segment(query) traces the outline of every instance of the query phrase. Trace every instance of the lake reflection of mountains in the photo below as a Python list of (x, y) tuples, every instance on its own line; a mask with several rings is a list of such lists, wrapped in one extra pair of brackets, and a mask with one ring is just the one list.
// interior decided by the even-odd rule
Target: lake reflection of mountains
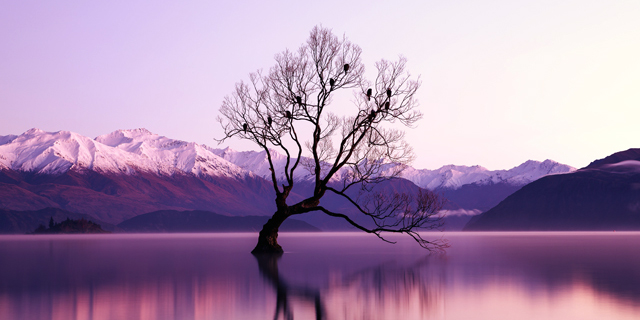
[(449, 234), (452, 245), (446, 256), (429, 256), (412, 242), (402, 240), (396, 245), (381, 242), (374, 237), (353, 233), (331, 234), (282, 234), (282, 242), (290, 252), (264, 266), (248, 252), (254, 244), (254, 236), (237, 234), (215, 235), (130, 235), (59, 237), (43, 237), (26, 241), (16, 241), (20, 236), (0, 236), (0, 257), (13, 262), (0, 264), (0, 273), (11, 276), (0, 277), (0, 319), (274, 319), (280, 301), (286, 297), (288, 309), (294, 319), (315, 319), (319, 305), (325, 319), (542, 319), (632, 319), (640, 313), (640, 259), (636, 254), (640, 233), (519, 233)]

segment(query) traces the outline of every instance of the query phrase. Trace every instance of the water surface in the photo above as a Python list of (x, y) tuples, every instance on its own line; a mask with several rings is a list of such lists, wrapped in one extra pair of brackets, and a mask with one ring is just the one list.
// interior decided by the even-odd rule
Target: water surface
[[(445, 233), (451, 244), (446, 255), (431, 255), (406, 238), (393, 245), (382, 242), (371, 235), (356, 233), (333, 233), (281, 234), (280, 242), (287, 252), (280, 258), (257, 259), (249, 253), (256, 241), (256, 234), (79, 235), (0, 236), (0, 319), (268, 319), (292, 317), (298, 319), (499, 319), (640, 319), (640, 233), (597, 233)], [(426, 235), (426, 239), (443, 236), (438, 233)]]

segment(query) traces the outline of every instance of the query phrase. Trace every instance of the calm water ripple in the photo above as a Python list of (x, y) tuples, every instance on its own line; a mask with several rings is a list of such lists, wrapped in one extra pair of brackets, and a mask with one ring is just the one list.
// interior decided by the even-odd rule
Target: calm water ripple
[[(640, 319), (640, 233), (445, 233), (452, 245), (446, 255), (429, 255), (414, 243), (404, 238), (394, 245), (384, 243), (369, 235), (357, 233), (282, 233), (280, 242), (287, 252), (281, 257), (254, 257), (249, 253), (255, 243), (256, 234), (216, 234), (0, 236), (0, 319), (95, 319), (289, 319)], [(425, 238), (442, 237), (438, 234), (427, 234)]]

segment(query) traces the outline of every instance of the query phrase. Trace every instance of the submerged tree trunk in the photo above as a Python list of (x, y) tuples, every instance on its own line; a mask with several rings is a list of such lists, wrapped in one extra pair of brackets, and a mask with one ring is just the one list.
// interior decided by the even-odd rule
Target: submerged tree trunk
[(281, 254), (284, 252), (281, 246), (277, 243), (278, 231), (280, 226), (288, 216), (280, 211), (277, 211), (263, 226), (263, 227), (259, 234), (257, 246), (252, 250), (251, 254)]
[[(278, 261), (283, 254), (259, 254), (254, 256), (256, 257), (261, 275), (273, 286), (276, 291), (276, 302), (275, 315), (272, 319), (278, 319), (281, 314), (285, 320), (294, 318), (292, 301), (301, 300), (312, 303), (315, 307), (315, 319), (320, 320), (325, 318), (325, 310), (319, 290), (317, 289), (305, 286), (291, 286), (281, 276), (278, 269)], [(294, 299), (289, 299), (291, 297)]]

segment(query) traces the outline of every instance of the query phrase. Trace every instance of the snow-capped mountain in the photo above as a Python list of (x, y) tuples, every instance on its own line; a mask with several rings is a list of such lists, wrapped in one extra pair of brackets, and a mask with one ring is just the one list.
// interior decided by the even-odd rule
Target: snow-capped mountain
[(24, 211), (57, 208), (80, 214), (87, 214), (101, 221), (114, 224), (141, 214), (159, 210), (206, 210), (226, 215), (266, 215), (273, 212), (273, 190), (265, 180), (217, 156), (205, 146), (167, 138), (150, 132), (145, 129), (120, 130), (92, 139), (70, 131), (47, 132), (37, 129), (32, 129), (22, 134), (0, 137), (0, 209)]
[[(411, 181), (420, 187), (432, 190), (439, 189), (458, 189), (464, 185), (473, 184), (483, 185), (505, 183), (515, 186), (523, 186), (546, 175), (573, 172), (576, 168), (550, 160), (546, 160), (542, 162), (530, 160), (518, 166), (508, 170), (498, 170), (492, 171), (480, 166), (463, 166), (447, 165), (435, 170), (419, 169), (408, 167), (402, 171), (401, 177)], [(228, 161), (233, 163), (266, 179), (270, 180), (270, 173), (267, 157), (265, 151), (237, 151), (227, 148), (225, 149), (209, 149), (214, 153)], [(271, 154), (278, 178), (284, 180), (283, 170), (286, 160), (284, 155), (272, 150)], [(299, 181), (309, 180), (312, 176), (304, 168), (300, 168), (296, 173), (295, 179)], [(390, 163), (387, 170), (392, 170), (394, 166)]]
[[(574, 172), (575, 168), (550, 160), (546, 160), (542, 162), (530, 160), (518, 166), (508, 170), (496, 170), (492, 171), (480, 166), (463, 166), (447, 165), (435, 170), (421, 169), (406, 166), (399, 177), (409, 180), (419, 187), (435, 190), (447, 200), (443, 212), (446, 216), (447, 230), (459, 230), (474, 216), (491, 208), (522, 187), (545, 176), (549, 175)], [(268, 180), (271, 178), (266, 152), (248, 151), (237, 151), (227, 148), (225, 149), (209, 149), (214, 153), (240, 167)], [(283, 170), (286, 160), (285, 156), (271, 149), (271, 155), (276, 171), (277, 179), (284, 180)], [(300, 168), (294, 177), (295, 181), (308, 181), (313, 178), (305, 168)], [(383, 165), (387, 173), (397, 169), (397, 165), (390, 163)], [(338, 180), (349, 170), (344, 168), (335, 175), (333, 180)], [(319, 225), (318, 221), (310, 221)]]
[[(40, 210), (44, 208), (57, 208), (80, 214), (88, 214), (102, 221), (115, 224), (137, 215), (158, 210), (207, 210), (229, 215), (268, 215), (274, 211), (273, 192), (266, 151), (235, 151), (231, 149), (214, 149), (203, 145), (172, 139), (152, 133), (145, 129), (119, 130), (93, 139), (70, 131), (46, 132), (36, 128), (19, 135), (0, 136), (0, 209), (19, 210)], [(408, 166), (401, 175), (407, 180), (388, 181), (386, 185), (391, 190), (414, 190), (418, 186), (436, 190), (449, 200), (446, 209), (477, 213), (488, 210), (524, 185), (545, 175), (568, 172), (576, 169), (548, 160), (543, 162), (528, 161), (513, 169), (491, 171), (479, 166), (445, 166), (436, 170), (416, 169)], [(276, 152), (271, 152), (278, 179), (284, 181), (285, 156)], [(293, 177), (298, 181), (309, 181), (312, 177), (302, 163)], [(329, 197), (323, 200), (325, 205), (340, 204)], [(387, 163), (384, 170), (395, 170), (397, 164)], [(348, 169), (344, 169), (333, 177), (338, 181)], [(304, 193), (309, 184), (298, 184), (303, 188), (295, 191)], [(318, 225), (326, 222), (320, 218)]]
[[(271, 173), (267, 156), (266, 151), (237, 151), (228, 147), (224, 149), (216, 149), (210, 148), (209, 150), (215, 154), (228, 161), (271, 182)], [(303, 156), (294, 173), (294, 181), (314, 181), (314, 176), (306, 165), (307, 164), (313, 163), (312, 159)], [(286, 181), (284, 170), (287, 159), (285, 155), (280, 153), (276, 150), (270, 149), (271, 159), (273, 163), (278, 181)], [(340, 181), (349, 168), (342, 168), (332, 177), (331, 181)], [(294, 163), (296, 158), (291, 158), (290, 168)]]
[[(213, 153), (245, 170), (249, 171), (271, 182), (271, 173), (266, 151), (236, 151), (228, 147), (224, 149), (208, 149)], [(285, 181), (284, 168), (287, 160), (286, 156), (271, 149), (271, 160), (274, 165), (276, 173), (276, 178), (280, 181)], [(300, 164), (295, 171), (294, 176), (294, 181), (306, 181), (312, 179), (312, 175)], [(296, 160), (293, 158), (292, 162)]]
[(593, 162), (586, 167), (567, 174), (547, 176), (521, 188), (492, 208), (473, 219), (464, 229), (468, 230), (519, 230), (536, 231), (569, 230), (573, 231), (588, 230), (640, 230), (640, 167), (640, 147), (616, 153)]
[(70, 170), (90, 170), (98, 172), (133, 174), (137, 172), (145, 172), (163, 175), (171, 175), (175, 173), (187, 173), (199, 176), (221, 176), (240, 179), (252, 174), (217, 156), (206, 147), (193, 143), (170, 139), (150, 132), (146, 129), (120, 130), (92, 139), (70, 131), (47, 132), (34, 128), (18, 136), (0, 136), (0, 168), (6, 168), (17, 171), (45, 174), (61, 174)]
[[(89, 170), (97, 172), (133, 174), (143, 172), (167, 176), (177, 173), (184, 173), (202, 177), (227, 177), (241, 180), (249, 176), (256, 175), (270, 181), (271, 177), (266, 151), (235, 151), (230, 148), (216, 149), (194, 143), (172, 139), (152, 133), (145, 129), (119, 130), (92, 139), (70, 131), (47, 132), (34, 128), (18, 136), (14, 135), (0, 136), (0, 167), (22, 172), (31, 172), (43, 174), (61, 174), (70, 170)], [(575, 168), (549, 160), (542, 162), (530, 160), (512, 169), (492, 171), (480, 166), (463, 166), (447, 165), (435, 170), (406, 168), (400, 176), (422, 187), (432, 190), (441, 189), (455, 190), (467, 185), (481, 185), (504, 184), (512, 186), (523, 186), (546, 175), (573, 172)], [(276, 175), (279, 180), (284, 180), (285, 156), (271, 149), (271, 157), (276, 169)], [(312, 179), (310, 172), (304, 168), (304, 158), (294, 176), (297, 181), (308, 181)], [(341, 175), (349, 169), (344, 168), (333, 178), (338, 181)], [(394, 170), (395, 164), (387, 164), (387, 170)]]
[(505, 183), (516, 186), (523, 186), (546, 175), (553, 174), (568, 173), (576, 170), (575, 168), (567, 165), (561, 164), (552, 160), (546, 160), (542, 162), (532, 160), (528, 160), (520, 165), (508, 170), (498, 170), (492, 171), (480, 166), (463, 166), (447, 165), (435, 170), (429, 170), (425, 169), (419, 170), (409, 167), (403, 171), (402, 177), (413, 182), (418, 186), (432, 190), (439, 189), (457, 189), (465, 185), (472, 184), (485, 185), (490, 184)]

